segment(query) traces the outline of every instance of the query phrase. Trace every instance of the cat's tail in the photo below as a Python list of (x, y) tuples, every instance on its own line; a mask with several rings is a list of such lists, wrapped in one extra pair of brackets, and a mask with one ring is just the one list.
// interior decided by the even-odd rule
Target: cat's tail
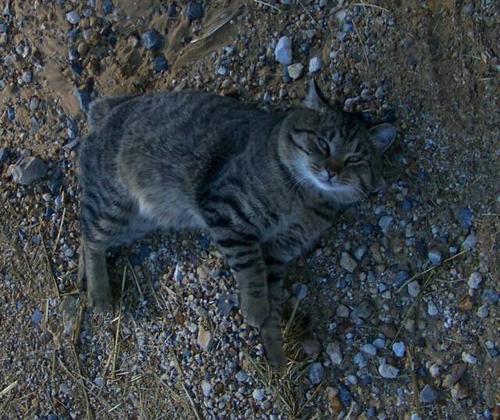
[(110, 113), (112, 109), (121, 104), (135, 97), (131, 95), (123, 95), (121, 96), (109, 97), (98, 99), (94, 101), (90, 104), (88, 113), (87, 114), (87, 120), (89, 125), (91, 129), (95, 129), (100, 127)]

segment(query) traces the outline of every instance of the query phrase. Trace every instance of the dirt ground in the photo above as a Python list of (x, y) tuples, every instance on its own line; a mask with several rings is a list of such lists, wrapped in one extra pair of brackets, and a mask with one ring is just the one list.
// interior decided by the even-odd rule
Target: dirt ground
[[(191, 2), (135, 1), (3, 0), (0, 22), (0, 418), (73, 418), (214, 418), (499, 419), (498, 369), (498, 292), (500, 119), (498, 109), (500, 65), (499, 2), (487, 0), (300, 1), (218, 0), (201, 2), (201, 9)], [(291, 321), (286, 322), (289, 368), (280, 378), (267, 372), (257, 334), (245, 326), (238, 311), (233, 279), (210, 240), (200, 232), (159, 234), (111, 254), (110, 267), (117, 287), (114, 312), (102, 315), (85, 309), (85, 298), (76, 288), (79, 201), (75, 165), (79, 145), (88, 129), (82, 109), (87, 97), (178, 89), (196, 89), (231, 95), (269, 109), (285, 109), (298, 103), (305, 93), (309, 76), (314, 76), (328, 98), (350, 111), (363, 111), (374, 120), (391, 120), (398, 128), (398, 141), (386, 163), (387, 187), (378, 197), (347, 212), (312, 253), (291, 266), (289, 280)], [(42, 179), (24, 186), (13, 181), (12, 172), (21, 157), (36, 156), (49, 166)], [(275, 59), (275, 44), (282, 35), (292, 39), (293, 63), (303, 63), (303, 75), (296, 80)], [(152, 50), (145, 48), (143, 34), (152, 29), (162, 36), (161, 46)], [(320, 58), (321, 68), (312, 75), (307, 74), (312, 57)], [(293, 297), (299, 283), (308, 286), (304, 301)], [(398, 371), (392, 378), (380, 367), (389, 365)], [(350, 265), (342, 261), (343, 254), (350, 256)], [(79, 18), (67, 17), (74, 10)]]

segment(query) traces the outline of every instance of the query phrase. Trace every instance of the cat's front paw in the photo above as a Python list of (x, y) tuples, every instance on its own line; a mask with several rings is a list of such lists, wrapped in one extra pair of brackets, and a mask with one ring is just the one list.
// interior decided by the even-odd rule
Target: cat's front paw
[(267, 318), (269, 317), (270, 309), (270, 305), (267, 299), (257, 299), (249, 297), (242, 300), (241, 309), (245, 322), (251, 326), (258, 328), (262, 326)]
[(109, 290), (91, 291), (89, 290), (87, 295), (90, 306), (94, 308), (97, 312), (105, 312), (110, 309), (112, 300)]
[(280, 371), (284, 369), (286, 364), (287, 359), (281, 341), (275, 341), (265, 346), (265, 350), (266, 358), (268, 362), (272, 369), (276, 371)]

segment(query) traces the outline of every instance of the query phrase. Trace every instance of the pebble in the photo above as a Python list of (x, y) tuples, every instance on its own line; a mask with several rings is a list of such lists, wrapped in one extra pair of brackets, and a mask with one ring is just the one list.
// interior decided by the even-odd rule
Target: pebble
[(168, 63), (164, 55), (159, 55), (153, 58), (153, 67), (155, 72), (159, 73), (167, 70), (168, 68)]
[(487, 305), (482, 305), (478, 308), (477, 313), (478, 317), (483, 318), (484, 318), (488, 317), (489, 313), (489, 310)]
[(473, 223), (473, 215), (471, 210), (467, 208), (463, 208), (458, 210), (458, 220), (461, 226), (466, 229), (470, 229), (472, 227)]
[(104, 14), (106, 15), (112, 13), (114, 9), (114, 6), (111, 0), (104, 0), (103, 2), (102, 9)]
[(4, 163), (9, 159), (9, 154), (10, 154), (8, 149), (3, 147), (1, 148), (0, 149), (0, 166)]
[(28, 156), (21, 159), (19, 163), (15, 165), (11, 165), (9, 170), (14, 182), (21, 185), (28, 185), (45, 176), (47, 172), (48, 168), (46, 164), (40, 159), (32, 156)]
[(76, 10), (72, 10), (66, 14), (66, 20), (70, 23), (74, 25), (78, 24), (80, 21), (80, 17), (77, 11)]
[(322, 380), (324, 375), (324, 368), (322, 364), (318, 362), (311, 364), (311, 365), (309, 369), (309, 378), (312, 384), (315, 385), (319, 384)]
[(463, 242), (462, 245), (462, 249), (469, 250), (470, 250), (474, 249), (477, 243), (477, 238), (475, 234), (474, 233), (470, 233)]
[(481, 297), (483, 301), (484, 302), (488, 304), (495, 305), (498, 301), (499, 299), (498, 294), (495, 290), (487, 288), (483, 290)]
[(389, 364), (388, 364), (384, 361), (383, 363), (379, 365), (378, 370), (379, 374), (384, 378), (388, 379), (392, 379), (396, 378), (399, 372), (399, 369)]
[(377, 338), (371, 343), (378, 349), (384, 349), (385, 347), (385, 340), (382, 338)]
[(321, 70), (322, 66), (322, 62), (321, 58), (317, 57), (312, 57), (309, 62), (309, 66), (308, 71), (309, 69), (309, 74), (313, 74), (318, 72)]
[(14, 121), (16, 116), (15, 108), (13, 106), (9, 106), (7, 109), (7, 117), (10, 122)]
[(471, 354), (467, 352), (463, 351), (461, 357), (462, 355), (462, 359), (465, 363), (472, 364), (476, 364), (477, 362), (477, 358)]
[(252, 397), (257, 401), (261, 401), (265, 398), (265, 394), (263, 389), (257, 388), (259, 389), (255, 389), (252, 393)]
[(211, 346), (212, 340), (212, 336), (210, 331), (206, 330), (202, 324), (199, 325), (197, 340), (198, 345), (205, 351), (208, 351)]
[(429, 301), (427, 304), (427, 312), (429, 316), (434, 316), (438, 315), (438, 309), (436, 305), (435, 305), (433, 301)]
[(429, 369), (429, 371), (432, 377), (435, 378), (439, 376), (440, 374), (440, 369), (439, 365), (435, 364), (432, 364)]
[(288, 37), (284, 36), (279, 39), (277, 44), (275, 48), (275, 58), (280, 64), (285, 65), (290, 65), (292, 62), (292, 46), (291, 41)]
[(414, 281), (410, 282), (407, 287), (408, 288), (408, 292), (410, 296), (415, 298), (420, 294), (421, 288), (417, 280)]
[(159, 33), (154, 30), (149, 30), (143, 34), (141, 38), (143, 43), (144, 47), (149, 50), (156, 50), (160, 48), (163, 42), (163, 38)]
[(302, 63), (296, 63), (289, 65), (287, 68), (288, 74), (292, 80), (296, 80), (300, 78), (302, 76), (304, 67)]
[(37, 308), (34, 312), (31, 318), (32, 322), (37, 325), (42, 321), (43, 317), (43, 315), (41, 311)]
[(432, 265), (439, 265), (442, 261), (442, 256), (440, 252), (436, 250), (430, 250), (427, 255), (428, 258)]
[(201, 3), (193, 1), (189, 1), (187, 5), (186, 10), (186, 14), (190, 21), (201, 19), (203, 15), (203, 7)]
[(368, 319), (371, 315), (373, 311), (373, 309), (371, 303), (367, 300), (363, 300), (359, 305), (355, 307), (352, 313), (352, 317), (355, 321), (357, 319), (361, 319), (365, 320)]
[(363, 353), (359, 352), (357, 352), (353, 359), (354, 363), (359, 367), (357, 368), (361, 369), (367, 366), (367, 361)]
[(367, 250), (366, 246), (361, 246), (357, 248), (354, 253), (355, 258), (359, 261), (361, 261)]
[(248, 375), (245, 371), (241, 370), (235, 375), (236, 380), (240, 382), (244, 382), (248, 379)]
[(404, 343), (400, 341), (401, 342), (395, 342), (392, 346), (393, 353), (399, 358), (403, 358), (405, 353), (405, 345)]
[(340, 266), (350, 273), (353, 273), (356, 269), (358, 264), (355, 259), (352, 258), (349, 253), (345, 252), (342, 252), (340, 260)]
[(347, 386), (343, 384), (339, 384), (339, 395), (340, 399), (344, 405), (346, 407), (350, 407), (352, 399), (352, 396)]
[(293, 293), (297, 300), (301, 301), (302, 300), (307, 296), (308, 292), (308, 288), (305, 284), (301, 283), (297, 283), (292, 286)]
[(483, 279), (482, 280), (482, 275), (478, 272), (472, 272), (470, 276), (467, 283), (470, 289), (477, 289), (481, 283)]
[(39, 101), (38, 97), (35, 96), (31, 98), (30, 101), (29, 107), (31, 111), (36, 111), (34, 110), (38, 109), (40, 101)]
[(398, 288), (402, 286), (410, 277), (409, 273), (405, 271), (399, 271), (395, 276), (393, 284), (395, 288)]
[(236, 294), (229, 294), (229, 293), (221, 295), (217, 302), (217, 306), (222, 316), (226, 317), (229, 316), (233, 309), (233, 308), (237, 308), (239, 306), (239, 302), (238, 295)]
[(86, 113), (88, 111), (91, 100), (91, 96), (89, 92), (84, 90), (77, 89), (74, 94), (78, 102), (79, 106), (82, 111)]
[(375, 356), (377, 353), (377, 349), (373, 344), (367, 343), (369, 344), (364, 344), (361, 348), (361, 350), (362, 352), (371, 356)]
[(205, 397), (209, 397), (212, 392), (212, 386), (208, 381), (204, 380), (201, 382), (201, 386), (203, 394)]
[(379, 220), (378, 224), (384, 234), (387, 234), (394, 220), (395, 219), (391, 216), (389, 216), (385, 215), (387, 216), (382, 216)]
[(314, 339), (306, 339), (300, 344), (302, 344), (302, 348), (307, 357), (312, 358), (316, 358), (320, 352), (321, 347), (320, 342)]
[(336, 311), (336, 315), (342, 318), (348, 318), (349, 316), (349, 308), (346, 306), (342, 304), (339, 304)]
[(326, 349), (326, 353), (327, 353), (331, 362), (335, 365), (341, 365), (341, 364), (343, 360), (343, 356), (339, 344), (335, 342), (332, 342), (327, 345)]
[(425, 385), (421, 392), (419, 396), (420, 400), (423, 404), (431, 404), (438, 400), (439, 396), (439, 394), (429, 385)]
[(26, 83), (30, 83), (32, 80), (32, 75), (31, 71), (24, 71), (21, 76), (22, 80)]

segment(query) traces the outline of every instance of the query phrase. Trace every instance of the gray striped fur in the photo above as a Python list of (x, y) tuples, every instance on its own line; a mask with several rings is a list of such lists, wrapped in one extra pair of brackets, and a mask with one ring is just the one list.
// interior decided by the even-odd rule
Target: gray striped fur
[(159, 93), (136, 97), (123, 97), (104, 99), (93, 105), (90, 112), (91, 132), (82, 143), (79, 156), (79, 177), (81, 188), (81, 244), (79, 281), (86, 279), (89, 302), (99, 308), (107, 307), (110, 297), (105, 252), (110, 247), (125, 244), (158, 228), (202, 228), (209, 232), (222, 251), (236, 279), (239, 289), (242, 315), (250, 325), (260, 328), (268, 359), (273, 366), (280, 367), (286, 362), (282, 347), (281, 320), (283, 294), (281, 276), (287, 263), (305, 252), (335, 221), (336, 215), (342, 206), (358, 201), (376, 188), (380, 180), (380, 155), (394, 139), (395, 129), (387, 123), (371, 130), (356, 116), (331, 109), (321, 98), (313, 83), (306, 102), (310, 108), (298, 108), (285, 113), (269, 113), (231, 98), (198, 92)]

